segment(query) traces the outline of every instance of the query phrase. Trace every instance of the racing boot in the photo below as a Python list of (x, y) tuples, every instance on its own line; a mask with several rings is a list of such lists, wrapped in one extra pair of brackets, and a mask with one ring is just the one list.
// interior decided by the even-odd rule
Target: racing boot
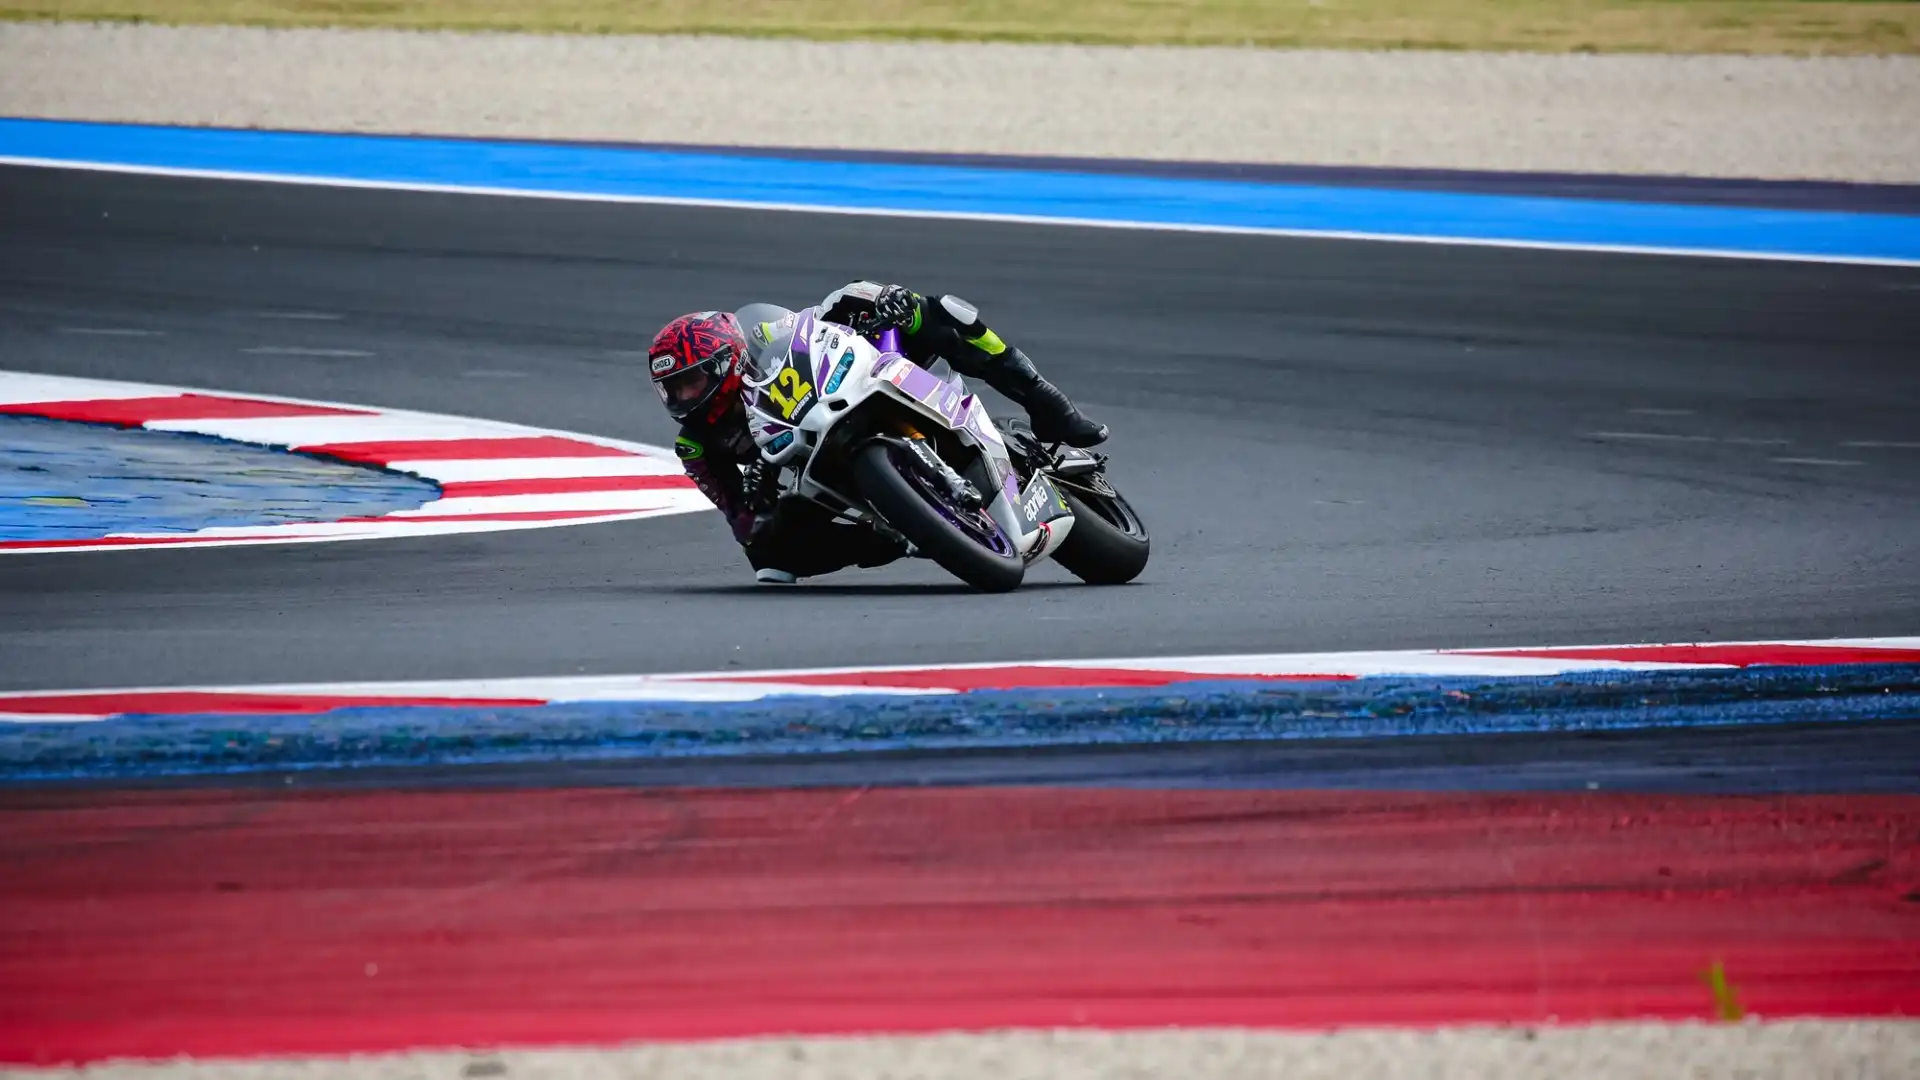
[(1031, 360), (1019, 349), (1011, 347), (995, 359), (997, 363), (985, 382), (1023, 408), (1028, 414), (1035, 437), (1043, 443), (1063, 443), (1082, 449), (1104, 442), (1110, 433), (1107, 426), (1088, 419), (1061, 390), (1039, 375)]

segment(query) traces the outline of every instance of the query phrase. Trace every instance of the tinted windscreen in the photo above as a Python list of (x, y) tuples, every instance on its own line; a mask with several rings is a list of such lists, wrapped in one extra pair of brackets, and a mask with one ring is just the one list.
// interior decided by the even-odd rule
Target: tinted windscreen
[(735, 316), (747, 338), (749, 360), (756, 372), (763, 375), (788, 352), (794, 327), (798, 320), (797, 312), (776, 305), (757, 302), (739, 309)]

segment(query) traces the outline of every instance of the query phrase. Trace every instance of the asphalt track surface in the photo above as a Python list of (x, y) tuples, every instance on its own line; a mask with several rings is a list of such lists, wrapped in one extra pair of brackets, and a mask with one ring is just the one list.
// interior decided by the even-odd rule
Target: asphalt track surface
[(1920, 592), (1920, 270), (980, 224), (366, 191), (0, 168), (0, 355), (9, 369), (192, 385), (459, 413), (666, 444), (673, 432), (645, 385), (641, 353), (654, 328), (678, 312), (769, 299), (801, 304), (862, 275), (962, 295), (1115, 431), (1112, 475), (1150, 520), (1157, 550), (1144, 579), (1129, 588), (1089, 589), (1048, 565), (1012, 596), (975, 596), (924, 563), (847, 573), (782, 592), (756, 588), (716, 514), (490, 535), (261, 548), (14, 556), (0, 559), (0, 689), (632, 672), (1200, 653), (1912, 634)]
[[(675, 313), (768, 297), (802, 303), (857, 275), (966, 295), (1114, 429), (1114, 475), (1155, 527), (1156, 559), (1137, 585), (1094, 590), (1044, 566), (1014, 595), (977, 596), (918, 563), (771, 591), (755, 587), (717, 515), (415, 540), (0, 557), (0, 689), (602, 673), (1100, 656), (1913, 634), (1920, 611), (1920, 271), (659, 208), (0, 169), (0, 367), (460, 413), (666, 444), (672, 436), (640, 368), (652, 329)], [(0, 860), (31, 870), (0, 891), (0, 924), (15, 930), (0, 981), (31, 1009), (0, 1033), (0, 1061), (316, 1052), (758, 1033), (1096, 1024), (1306, 1026), (1704, 1016), (1701, 964), (1722, 955), (1755, 1015), (1912, 1015), (1913, 796), (1920, 721), (1728, 729), (845, 755), (364, 770), (6, 787)]]

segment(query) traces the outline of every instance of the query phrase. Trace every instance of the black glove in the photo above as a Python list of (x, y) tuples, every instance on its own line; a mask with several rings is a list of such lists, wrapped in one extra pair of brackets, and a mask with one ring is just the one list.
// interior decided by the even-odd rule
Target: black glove
[(873, 301), (873, 312), (867, 321), (866, 332), (875, 333), (890, 328), (904, 328), (911, 324), (919, 308), (920, 298), (913, 292), (900, 285), (887, 285)]
[(757, 457), (745, 467), (742, 479), (742, 488), (747, 506), (757, 512), (769, 509), (777, 499), (777, 479), (781, 467), (766, 463), (763, 459)]

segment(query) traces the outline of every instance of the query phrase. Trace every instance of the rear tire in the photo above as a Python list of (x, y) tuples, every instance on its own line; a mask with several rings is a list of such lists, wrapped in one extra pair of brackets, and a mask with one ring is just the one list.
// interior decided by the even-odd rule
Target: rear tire
[(1017, 588), (1024, 579), (1025, 564), (1018, 552), (1003, 556), (985, 548), (930, 504), (910, 480), (901, 475), (886, 442), (874, 442), (859, 450), (851, 469), (859, 492), (891, 527), (907, 538), (917, 548), (957, 578), (985, 592), (1006, 592)]
[[(1144, 525), (1125, 499), (1117, 493), (1111, 496), (1075, 489), (1057, 481), (1056, 485), (1074, 515), (1074, 525), (1052, 558), (1087, 584), (1113, 585), (1129, 583), (1144, 570), (1150, 556), (1150, 541)], [(1104, 504), (1096, 508), (1095, 499)]]

